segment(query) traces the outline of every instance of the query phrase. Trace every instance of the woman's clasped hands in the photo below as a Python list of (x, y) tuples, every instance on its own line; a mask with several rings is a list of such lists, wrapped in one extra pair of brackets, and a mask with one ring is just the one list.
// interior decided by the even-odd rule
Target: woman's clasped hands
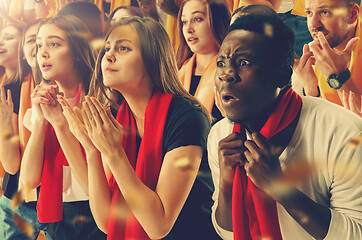
[(33, 116), (32, 119), (40, 120), (44, 121), (45, 120), (49, 122), (53, 127), (57, 127), (62, 126), (67, 123), (62, 114), (62, 110), (60, 105), (57, 99), (57, 95), (62, 95), (57, 84), (54, 82), (53, 84), (49, 84), (45, 82), (38, 84), (31, 95), (32, 107)]
[(110, 155), (121, 149), (120, 146), (121, 146), (124, 130), (120, 123), (113, 117), (109, 108), (105, 109), (97, 99), (93, 97), (86, 96), (81, 109), (77, 107), (72, 108), (65, 100), (63, 96), (59, 96), (58, 99), (63, 109), (63, 113), (69, 125), (70, 130), (86, 150), (90, 150), (95, 147), (99, 151), (106, 155)]

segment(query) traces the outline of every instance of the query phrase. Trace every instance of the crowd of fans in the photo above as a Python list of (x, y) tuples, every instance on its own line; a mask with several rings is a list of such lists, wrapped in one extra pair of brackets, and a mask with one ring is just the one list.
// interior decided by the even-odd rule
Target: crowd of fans
[(0, 205), (0, 239), (108, 239), (143, 240), (147, 239), (198, 240), (237, 239), (362, 239), (362, 57), (360, 0), (182, 0), (110, 0), (80, 1), (58, 0), (3, 0), (0, 4), (0, 143), (1, 178), (2, 182)]

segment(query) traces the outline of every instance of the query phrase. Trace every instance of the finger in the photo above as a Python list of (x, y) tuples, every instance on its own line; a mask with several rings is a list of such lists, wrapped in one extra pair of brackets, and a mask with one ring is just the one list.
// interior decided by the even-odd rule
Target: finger
[(1, 86), (1, 102), (5, 102), (4, 103), (6, 102), (5, 90), (4, 86)]
[(309, 51), (310, 53), (310, 49), (308, 44), (304, 44), (303, 49), (303, 55), (308, 53)]
[(304, 54), (300, 60), (299, 59), (298, 65), (303, 67), (303, 68), (307, 66), (308, 66), (308, 61), (311, 61), (309, 60), (314, 59), (314, 57), (313, 52), (309, 52), (305, 54)]
[(244, 151), (246, 152), (249, 151), (251, 155), (256, 157), (257, 156), (261, 154), (261, 151), (254, 141), (248, 140), (244, 142), (244, 144), (247, 150), (248, 151)]
[(311, 66), (314, 66), (316, 62), (316, 60), (314, 56), (315, 55), (311, 56), (308, 60), (308, 63), (307, 64)]
[(325, 37), (325, 36), (322, 32), (318, 32), (317, 37), (318, 35), (319, 44), (321, 45), (319, 45), (323, 50), (327, 50), (328, 51), (332, 50), (328, 42)]
[(358, 110), (356, 105), (355, 94), (354, 92), (350, 91), (349, 96), (349, 101), (348, 99), (350, 110), (355, 113), (358, 114)]
[(79, 107), (75, 106), (74, 108), (74, 112), (75, 116), (79, 119), (80, 122), (84, 124), (83, 115), (82, 117), (81, 109)]
[(86, 117), (88, 122), (91, 123), (93, 120), (93, 116), (89, 108), (89, 106), (87, 102), (88, 101), (84, 101), (82, 105), (82, 116), (83, 118)]
[(60, 103), (62, 107), (70, 107), (70, 106), (67, 101), (66, 101), (62, 95), (58, 94), (57, 97), (58, 102)]
[[(251, 163), (253, 163), (255, 161), (252, 153), (249, 150), (245, 150), (247, 151), (244, 151), (243, 155), (245, 156), (246, 161), (244, 167), (249, 168)], [(247, 170), (246, 168), (245, 170)]]
[(220, 152), (221, 154), (221, 156), (231, 156), (237, 154), (243, 154), (243, 151), (244, 153), (246, 149), (244, 146), (243, 148), (237, 149), (224, 149)]
[(343, 51), (347, 53), (351, 53), (355, 45), (360, 39), (359, 37), (355, 37), (351, 39), (350, 40), (347, 44), (344, 50)]
[(62, 98), (57, 98), (60, 100), (58, 100), (63, 110), (63, 114), (67, 114), (68, 116), (72, 117), (73, 114), (74, 116), (74, 113), (72, 109), (67, 102), (67, 101)]
[(237, 140), (242, 140), (242, 135), (240, 133), (236, 132), (235, 132), (233, 133), (232, 133), (220, 141), (219, 143), (222, 142), (231, 142)]
[(58, 95), (57, 94), (57, 99), (61, 106), (64, 107), (62, 106), (66, 107), (64, 106), (69, 106), (67, 102), (63, 97), (64, 96)]
[(83, 109), (81, 111), (82, 117), (87, 130), (89, 132), (92, 128), (89, 117), (88, 116), (86, 109), (84, 107), (86, 104), (87, 103), (83, 102)]
[(50, 99), (48, 99), (44, 97), (39, 96), (37, 97), (32, 98), (32, 103), (37, 104), (42, 104), (47, 105), (51, 104), (49, 100)]
[(269, 151), (268, 152), (268, 147), (265, 139), (260, 133), (254, 132), (253, 131), (251, 138), (252, 136), (252, 140), (256, 143), (257, 147), (261, 150), (264, 155), (268, 155)]
[(110, 120), (104, 108), (99, 102), (96, 98), (92, 97), (90, 98), (93, 104), (97, 110), (97, 112), (98, 112), (101, 119), (103, 123), (107, 123), (107, 124), (111, 125), (112, 122)]
[(7, 99), (8, 97), (7, 102), (10, 106), (11, 105), (13, 104), (12, 99), (12, 94), (10, 89), (7, 90), (7, 97), (8, 95)]
[(102, 126), (103, 122), (97, 109), (94, 104), (90, 98), (90, 97), (87, 96), (86, 98), (86, 102), (89, 108), (91, 115), (92, 113), (93, 122), (98, 126)]
[(310, 50), (313, 52), (313, 55), (316, 60), (320, 60), (320, 56), (322, 55), (322, 51), (319, 45), (319, 41), (317, 40), (312, 41), (314, 42), (309, 43)]
[(69, 125), (70, 127), (73, 120), (74, 120), (71, 113), (71, 109), (67, 106), (63, 106), (62, 104), (63, 114), (65, 117)]
[(54, 82), (48, 89), (47, 88), (48, 92), (53, 99), (56, 100), (57, 98), (58, 87), (56, 83)]
[(348, 96), (345, 90), (343, 90), (341, 95), (340, 98), (344, 107), (348, 109), (350, 109), (349, 104)]
[(245, 157), (243, 153), (236, 153), (238, 154), (231, 155), (226, 158), (227, 161), (229, 165), (233, 165), (235, 166), (236, 164), (242, 166), (243, 166), (246, 160), (245, 161)]
[(305, 44), (303, 47), (303, 53), (301, 57), (299, 59), (295, 60), (295, 64), (294, 62), (295, 68), (300, 68), (304, 67), (304, 66), (306, 62), (310, 57), (312, 54), (313, 53), (309, 51), (309, 47), (308, 44)]
[(112, 123), (117, 129), (118, 131), (122, 131), (123, 135), (125, 133), (125, 129), (123, 127), (114, 117), (111, 112), (109, 108), (108, 108), (106, 112), (108, 116), (109, 119)]
[(39, 90), (39, 92), (38, 90), (36, 94), (38, 97), (42, 97), (48, 99), (49, 103), (52, 104), (56, 104), (56, 102), (47, 90)]

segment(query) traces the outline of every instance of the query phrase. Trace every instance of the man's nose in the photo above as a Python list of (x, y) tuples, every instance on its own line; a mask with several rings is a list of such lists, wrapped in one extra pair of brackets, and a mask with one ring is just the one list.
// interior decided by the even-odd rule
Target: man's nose
[(323, 27), (323, 26), (320, 20), (320, 16), (317, 14), (313, 14), (312, 16), (308, 17), (308, 26), (311, 33), (313, 32), (320, 31)]
[(220, 75), (218, 76), (219, 80), (224, 81), (230, 83), (236, 80), (237, 79), (235, 75), (236, 73), (233, 67), (231, 66), (226, 66), (228, 67), (224, 67), (224, 68)]

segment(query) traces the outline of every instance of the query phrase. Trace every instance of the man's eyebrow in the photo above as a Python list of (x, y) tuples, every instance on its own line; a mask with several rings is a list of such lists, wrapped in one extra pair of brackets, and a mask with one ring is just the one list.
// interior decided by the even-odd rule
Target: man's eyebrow
[[(333, 4), (324, 4), (317, 7), (319, 9), (328, 8), (332, 8), (333, 6)], [(305, 8), (305, 11), (310, 10), (310, 8)]]

